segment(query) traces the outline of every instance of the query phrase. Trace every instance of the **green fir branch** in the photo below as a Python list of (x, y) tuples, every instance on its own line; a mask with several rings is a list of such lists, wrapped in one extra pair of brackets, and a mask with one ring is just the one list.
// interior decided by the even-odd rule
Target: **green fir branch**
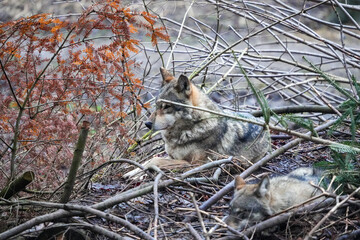
[(302, 117), (300, 117), (290, 114), (286, 115), (285, 114), (284, 118), (304, 128), (308, 130), (312, 133), (312, 136), (314, 136), (318, 137), (318, 133), (316, 131), (314, 127), (313, 121), (309, 120), (311, 119), (306, 119)]
[(270, 121), (271, 113), (270, 106), (269, 108), (268, 103), (264, 95), (260, 90), (256, 89), (248, 77), (246, 72), (243, 68), (238, 59), (233, 52), (234, 57), (236, 60), (247, 82), (256, 98), (259, 104), (262, 111), (263, 117), (266, 124), (268, 125)]

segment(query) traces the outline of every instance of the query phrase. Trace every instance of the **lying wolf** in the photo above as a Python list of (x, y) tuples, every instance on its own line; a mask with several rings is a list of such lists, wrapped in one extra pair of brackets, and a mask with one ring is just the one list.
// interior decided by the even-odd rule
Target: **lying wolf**
[[(171, 165), (184, 166), (191, 164), (199, 164), (208, 160), (210, 150), (219, 154), (235, 156), (242, 160), (245, 164), (247, 161), (254, 162), (260, 159), (268, 151), (270, 144), (269, 133), (260, 126), (223, 117), (203, 111), (160, 101), (164, 100), (202, 108), (222, 113), (221, 108), (191, 82), (186, 76), (182, 75), (177, 79), (168, 71), (161, 67), (160, 71), (163, 79), (162, 87), (156, 101), (156, 111), (151, 114), (149, 121), (144, 124), (155, 131), (161, 131), (162, 137), (165, 143), (165, 149), (170, 158), (154, 158), (145, 164), (145, 168), (156, 164), (159, 168)], [(128, 177), (137, 173), (133, 171), (125, 175)]]
[(285, 176), (275, 177), (271, 179), (267, 176), (262, 179), (260, 183), (256, 184), (246, 184), (244, 180), (238, 175), (235, 179), (235, 190), (233, 198), (230, 204), (230, 215), (224, 220), (228, 225), (236, 229), (242, 229), (247, 226), (259, 221), (288, 208), (304, 202), (314, 196), (320, 194), (320, 190), (309, 183), (318, 184), (321, 176), (312, 168), (300, 168), (291, 172)]

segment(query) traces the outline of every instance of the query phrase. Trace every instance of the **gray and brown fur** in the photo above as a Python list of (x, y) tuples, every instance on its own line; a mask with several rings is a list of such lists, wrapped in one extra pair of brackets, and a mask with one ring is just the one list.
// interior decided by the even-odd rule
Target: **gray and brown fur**
[(168, 71), (163, 68), (160, 70), (163, 80), (162, 87), (156, 101), (156, 111), (151, 114), (149, 121), (146, 125), (156, 131), (161, 131), (162, 137), (165, 143), (165, 149), (170, 159), (162, 159), (156, 158), (146, 165), (162, 165), (172, 161), (172, 164), (181, 163), (199, 164), (205, 162), (210, 155), (209, 150), (225, 155), (237, 156), (241, 160), (254, 162), (260, 159), (268, 151), (270, 144), (269, 133), (260, 126), (223, 117), (202, 111), (181, 106), (162, 102), (161, 100), (166, 100), (211, 110), (221, 113), (221, 108), (216, 104), (204, 93), (192, 83), (189, 80), (186, 76), (181, 75), (177, 79)]
[(319, 173), (312, 168), (299, 168), (289, 173), (288, 175), (276, 177), (270, 179), (268, 176), (264, 177), (258, 184), (246, 184), (244, 180), (239, 175), (235, 179), (235, 190), (233, 198), (230, 204), (230, 215), (224, 220), (228, 225), (236, 229), (242, 229), (266, 218), (267, 217), (280, 212), (288, 208), (302, 203), (316, 195), (321, 193), (313, 184), (318, 184), (320, 177)]

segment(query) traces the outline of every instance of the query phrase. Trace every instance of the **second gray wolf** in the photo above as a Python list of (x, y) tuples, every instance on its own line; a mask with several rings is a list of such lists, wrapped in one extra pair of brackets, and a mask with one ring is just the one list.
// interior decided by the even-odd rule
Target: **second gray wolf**
[[(192, 109), (187, 107), (169, 103), (165, 103), (160, 100), (167, 100), (173, 102), (207, 109), (222, 113), (222, 109), (188, 79), (185, 75), (181, 75), (177, 78), (171, 74), (168, 70), (161, 68), (162, 86), (156, 100), (156, 110), (152, 113), (146, 126), (156, 131), (160, 131), (165, 144), (165, 150), (170, 158), (155, 158), (146, 163), (145, 168), (155, 164), (160, 168), (167, 165), (179, 165), (200, 164), (206, 162), (211, 155), (211, 151), (224, 155), (235, 156), (244, 163), (255, 162), (265, 155), (270, 146), (269, 132), (261, 126), (224, 117), (199, 110)], [(130, 173), (127, 176), (134, 174)]]
[(320, 190), (310, 183), (317, 185), (321, 177), (321, 172), (312, 168), (307, 168), (303, 167), (295, 170), (284, 176), (275, 177), (270, 179), (268, 176), (264, 177), (258, 184), (246, 184), (244, 180), (238, 175), (235, 179), (235, 190), (233, 198), (230, 204), (230, 215), (224, 220), (228, 225), (236, 229), (242, 229), (266, 218), (267, 217), (280, 212), (290, 207), (300, 204), (322, 192)]

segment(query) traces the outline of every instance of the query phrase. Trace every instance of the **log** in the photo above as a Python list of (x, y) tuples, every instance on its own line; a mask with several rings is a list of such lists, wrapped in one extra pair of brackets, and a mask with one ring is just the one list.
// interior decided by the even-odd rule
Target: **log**
[(34, 172), (30, 171), (27, 171), (13, 181), (11, 182), (4, 188), (2, 190), (0, 193), (0, 197), (5, 199), (9, 199), (10, 198), (17, 193), (24, 189), (25, 189), (26, 186), (34, 180), (35, 176)]

